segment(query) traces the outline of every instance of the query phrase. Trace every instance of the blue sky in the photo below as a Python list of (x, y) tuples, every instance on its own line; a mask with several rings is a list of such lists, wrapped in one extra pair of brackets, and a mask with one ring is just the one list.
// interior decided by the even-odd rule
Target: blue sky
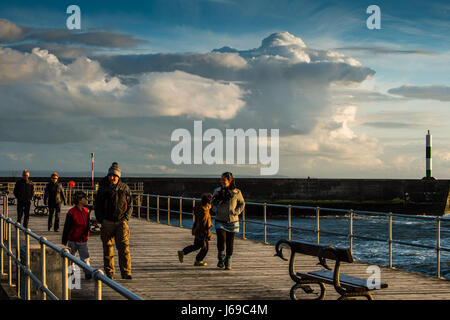
[[(118, 160), (130, 172), (153, 174), (212, 174), (226, 169), (243, 174), (258, 174), (258, 170), (250, 166), (175, 166), (170, 160), (170, 131), (191, 120), (202, 119), (211, 127), (252, 127), (252, 113), (266, 114), (274, 120), (262, 119), (254, 124), (280, 128), (280, 175), (293, 177), (422, 178), (424, 170), (424, 134), (430, 128), (434, 136), (436, 155), (433, 169), (437, 177), (450, 178), (450, 144), (446, 141), (450, 132), (448, 116), (450, 97), (450, 4), (445, 1), (273, 1), (198, 0), (167, 1), (24, 1), (0, 3), (0, 18), (4, 27), (0, 34), (0, 60), (0, 88), (5, 95), (0, 110), (9, 115), (4, 119), (3, 130), (9, 130), (1, 144), (0, 162), (5, 171), (23, 168), (42, 170), (85, 171), (90, 150), (97, 149), (100, 168)], [(254, 75), (275, 68), (274, 61), (282, 57), (298, 74), (292, 79), (273, 77), (264, 83)], [(75, 4), (81, 8), (81, 32), (66, 32), (67, 6)], [(377, 4), (381, 10), (381, 30), (369, 30), (366, 26), (367, 6)], [(284, 43), (283, 47), (271, 47), (268, 62), (261, 54), (266, 48), (261, 41), (276, 33), (275, 43)], [(175, 103), (183, 103), (185, 98), (207, 100), (204, 106), (171, 107)], [(222, 108), (227, 116), (208, 113), (219, 97), (224, 97)], [(186, 91), (180, 97), (169, 94), (170, 102), (162, 93), (172, 85)], [(226, 46), (236, 49), (236, 55), (221, 51), (219, 61), (210, 51)], [(122, 130), (103, 127), (104, 119), (112, 118)], [(56, 131), (63, 131), (58, 140), (46, 124), (56, 124)], [(4, 63), (17, 63), (22, 74)], [(76, 131), (78, 122), (83, 129), (81, 134)], [(32, 108), (31, 104), (40, 107), (41, 113)], [(309, 70), (314, 71), (309, 78), (304, 75)], [(90, 62), (82, 61), (80, 57), (88, 57)], [(48, 52), (32, 51), (34, 47)], [(149, 120), (144, 124), (138, 125), (144, 118)], [(42, 133), (40, 139), (36, 139), (36, 132)], [(78, 134), (77, 140), (68, 138)]]

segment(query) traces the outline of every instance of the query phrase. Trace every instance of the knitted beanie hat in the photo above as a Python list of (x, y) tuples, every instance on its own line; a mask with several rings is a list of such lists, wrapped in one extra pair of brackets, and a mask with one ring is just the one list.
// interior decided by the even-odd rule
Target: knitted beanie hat
[(108, 175), (111, 174), (118, 176), (120, 179), (121, 175), (121, 170), (117, 162), (113, 162), (111, 167), (110, 167), (108, 171)]

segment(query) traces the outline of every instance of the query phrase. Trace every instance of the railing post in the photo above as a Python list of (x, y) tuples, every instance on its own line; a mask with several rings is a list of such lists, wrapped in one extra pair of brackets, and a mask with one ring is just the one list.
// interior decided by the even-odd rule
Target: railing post
[(389, 245), (389, 268), (392, 268), (392, 247), (393, 249), (392, 244), (392, 212), (389, 212), (389, 231), (388, 229), (389, 235), (388, 243)]
[(349, 235), (349, 239), (350, 251), (352, 254), (353, 244), (353, 217), (354, 213), (352, 208), (350, 211), (350, 222)]
[(264, 243), (267, 243), (267, 205), (268, 204), (264, 203)]
[[(28, 232), (26, 232), (25, 235), (26, 249), (26, 253), (25, 262), (27, 270), (30, 270), (30, 237)], [(31, 300), (31, 280), (29, 275), (27, 273), (26, 276), (26, 280), (25, 284), (26, 284), (25, 288), (26, 292), (26, 300)], [(27, 231), (31, 231), (28, 227)]]
[(437, 217), (437, 234), (436, 253), (436, 260), (437, 258), (436, 264), (437, 262), (436, 271), (436, 275), (439, 279), (440, 277), (440, 259), (441, 247), (440, 234), (441, 218), (439, 217)]
[(159, 202), (160, 198), (158, 194), (157, 197), (157, 223), (160, 223), (159, 218), (159, 212), (160, 200)]
[(149, 221), (149, 211), (150, 207), (149, 200), (149, 196), (148, 194), (146, 198), (147, 210), (147, 221)]
[(139, 194), (137, 197), (138, 213), (138, 219), (142, 218), (140, 217), (141, 209), (141, 197)]
[(16, 275), (17, 297), (21, 299), (22, 297), (23, 299), (22, 294), (20, 288), (20, 270), (21, 272), (20, 265), (21, 261), (20, 242), (20, 231), (19, 227), (20, 223), (17, 223), (16, 230), (16, 257), (18, 262), (16, 264)]
[(245, 225), (246, 221), (245, 212), (245, 206), (242, 213), (242, 227), (243, 225), (242, 238), (245, 240), (246, 239), (245, 234)]
[[(102, 300), (102, 281), (96, 277), (94, 277), (95, 281), (95, 288), (96, 296), (96, 300)], [(102, 270), (98, 269), (96, 273), (96, 274), (100, 274), (102, 275), (104, 274)]]
[(181, 229), (182, 225), (182, 197), (180, 197), (179, 201), (180, 211), (180, 215), (179, 220), (180, 218), (179, 226)]
[(61, 252), (62, 260), (62, 300), (68, 300), (68, 296), (69, 294), (68, 289), (69, 291), (68, 284), (68, 259), (65, 255), (64, 253), (68, 252), (68, 249), (65, 249)]
[[(43, 241), (47, 239), (45, 237), (41, 237), (41, 278), (42, 286), (43, 288), (47, 288), (46, 279), (46, 246), (44, 242)], [(46, 301), (47, 295), (45, 291), (41, 291), (41, 299)]]
[(318, 245), (320, 242), (320, 208), (318, 207), (316, 207), (316, 231), (315, 229), (316, 235), (316, 239)]
[(291, 227), (292, 229), (291, 222), (291, 205), (288, 205), (288, 240), (291, 240)]
[[(11, 288), (13, 286), (12, 279), (12, 258), (9, 254), (8, 257), (8, 283)], [(8, 252), (11, 253), (12, 253), (11, 240), (11, 222), (13, 222), (9, 219), (7, 220), (9, 220), (7, 224), (8, 226)]]
[(168, 214), (167, 212), (168, 216), (168, 225), (170, 225), (170, 197), (169, 195), (167, 202), (168, 200), (168, 212), (167, 210)]
[(193, 199), (192, 214), (192, 222), (194, 225), (195, 221), (195, 199)]
[(3, 276), (4, 274), (4, 252), (3, 248), (4, 242), (4, 221), (2, 218), (0, 221), (0, 242), (1, 246), (0, 251), (0, 275)]

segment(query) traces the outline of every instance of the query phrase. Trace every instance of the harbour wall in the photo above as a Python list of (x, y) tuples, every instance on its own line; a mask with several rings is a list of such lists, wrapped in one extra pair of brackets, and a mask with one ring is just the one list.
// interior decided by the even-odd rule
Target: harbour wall
[[(237, 185), (247, 200), (255, 201), (317, 206), (322, 207), (377, 211), (389, 211), (401, 213), (442, 215), (450, 212), (450, 201), (449, 194), (450, 180), (396, 179), (298, 179), (276, 178), (236, 178)], [(131, 177), (125, 177), (121, 180), (128, 182), (144, 182), (144, 193), (175, 196), (198, 197), (205, 192), (212, 192), (219, 184), (219, 178), (156, 177), (147, 178)], [(91, 178), (69, 177), (61, 177), (59, 181), (64, 182), (71, 180), (78, 182), (84, 181), (88, 185)], [(19, 178), (0, 178), (1, 182), (13, 182)], [(32, 181), (48, 181), (48, 177), (43, 178), (33, 177)], [(96, 178), (96, 183), (102, 178)]]

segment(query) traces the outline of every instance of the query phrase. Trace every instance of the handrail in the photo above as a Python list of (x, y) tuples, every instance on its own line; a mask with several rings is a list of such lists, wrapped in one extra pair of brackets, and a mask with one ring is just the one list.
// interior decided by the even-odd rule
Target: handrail
[[(383, 242), (387, 242), (389, 246), (389, 267), (393, 269), (392, 262), (393, 251), (392, 244), (397, 244), (420, 248), (436, 250), (436, 277), (441, 278), (440, 273), (440, 253), (443, 251), (450, 252), (450, 248), (440, 246), (440, 222), (450, 222), (450, 217), (412, 215), (410, 215), (389, 212), (381, 212), (361, 210), (327, 208), (307, 206), (289, 205), (255, 202), (246, 202), (246, 205), (262, 206), (265, 210), (270, 207), (286, 208), (288, 212), (288, 227), (284, 226), (267, 223), (267, 220), (263, 221), (253, 221), (245, 218), (245, 213), (242, 218), (243, 224), (248, 223), (258, 224), (264, 226), (264, 240), (267, 236), (266, 226), (287, 229), (289, 233), (294, 230), (313, 232), (317, 234), (317, 241), (319, 244), (319, 237), (320, 233), (347, 237), (350, 241), (350, 248), (353, 249), (353, 239), (357, 239)], [(395, 217), (405, 219), (414, 219), (430, 221), (434, 221), (438, 223), (437, 234), (437, 241), (436, 246), (426, 245), (396, 240), (392, 239), (392, 218)], [(353, 220), (355, 215), (366, 216), (376, 216), (389, 218), (389, 222), (388, 227), (389, 235), (388, 239), (385, 239), (354, 234), (353, 229)], [(319, 211), (335, 212), (341, 215), (349, 216), (349, 233), (342, 233), (324, 230), (319, 227), (320, 216)], [(309, 229), (290, 226), (291, 209), (300, 209), (313, 210), (317, 220), (315, 229)], [(159, 224), (159, 211), (170, 213), (170, 209), (164, 209), (159, 207), (159, 199), (175, 199), (196, 201), (201, 199), (189, 197), (164, 195), (150, 194), (133, 194), (133, 196), (158, 198), (157, 207), (152, 207), (147, 204), (145, 206), (141, 205), (135, 205), (132, 207), (141, 208), (152, 209), (157, 210), (157, 221)], [(178, 214), (193, 215), (191, 212), (185, 212), (180, 209)], [(245, 228), (242, 236), (245, 240)]]
[[(130, 291), (104, 275), (101, 269), (95, 269), (76, 257), (69, 253), (67, 249), (62, 248), (49, 241), (44, 237), (38, 235), (30, 230), (25, 228), (18, 223), (0, 213), (0, 248), (2, 252), (2, 259), (3, 257), (3, 250), (10, 257), (9, 262), (9, 274), (11, 271), (11, 259), (15, 262), (17, 268), (23, 271), (25, 275), (35, 282), (42, 294), (43, 300), (47, 296), (54, 300), (58, 299), (55, 294), (48, 289), (46, 285), (46, 278), (44, 275), (41, 280), (33, 274), (29, 268), (28, 262), (25, 266), (16, 255), (12, 252), (10, 244), (12, 239), (10, 234), (11, 226), (16, 227), (16, 231), (20, 236), (20, 231), (24, 233), (28, 240), (28, 236), (33, 238), (39, 242), (41, 246), (41, 268), (42, 272), (41, 276), (45, 274), (46, 268), (45, 247), (48, 247), (60, 254), (63, 259), (63, 279), (66, 279), (68, 274), (67, 259), (81, 268), (86, 272), (91, 274), (96, 282), (96, 298), (100, 301), (102, 295), (101, 284), (103, 283), (124, 297), (131, 300), (141, 300), (143, 299)], [(67, 299), (68, 295), (68, 287), (64, 280), (62, 284), (63, 292), (63, 299)], [(4, 246), (5, 230), (6, 225), (9, 231), (6, 235), (8, 243), (8, 247)], [(26, 254), (29, 258), (29, 240), (26, 243)], [(19, 297), (23, 296), (19, 289), (20, 281), (16, 285), (18, 289)], [(28, 285), (26, 298), (30, 299), (29, 285)], [(3, 259), (2, 261), (0, 273), (3, 274)], [(21, 251), (16, 244), (16, 250)], [(11, 279), (11, 273), (8, 277)]]

